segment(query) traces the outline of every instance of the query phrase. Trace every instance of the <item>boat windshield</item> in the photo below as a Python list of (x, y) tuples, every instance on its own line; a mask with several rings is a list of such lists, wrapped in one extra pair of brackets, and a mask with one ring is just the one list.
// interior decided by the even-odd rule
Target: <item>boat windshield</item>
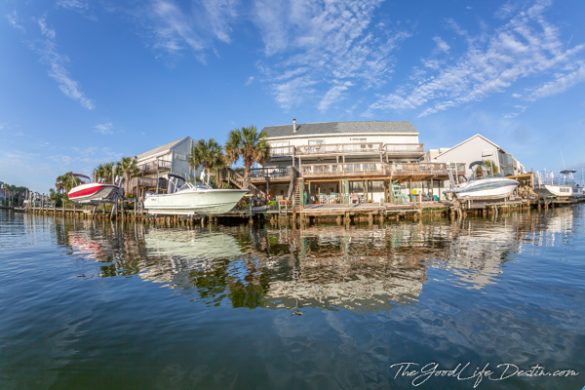
[(196, 190), (205, 189), (209, 189), (212, 188), (204, 184), (199, 183), (195, 185), (191, 184), (192, 183), (185, 182), (179, 189), (179, 191), (187, 190), (191, 190), (196, 189)]

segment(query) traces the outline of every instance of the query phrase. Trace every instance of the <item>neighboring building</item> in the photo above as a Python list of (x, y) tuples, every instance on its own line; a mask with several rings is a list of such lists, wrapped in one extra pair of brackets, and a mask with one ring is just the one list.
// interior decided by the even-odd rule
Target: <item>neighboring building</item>
[(294, 120), (290, 125), (272, 126), (264, 128), (270, 148), (270, 157), (263, 167), (252, 171), (251, 182), (270, 194), (287, 198), (296, 195), (296, 203), (300, 202), (299, 197), (306, 192), (312, 200), (323, 203), (344, 202), (368, 202), (391, 201), (397, 194), (402, 198), (407, 198), (416, 186), (421, 191), (426, 185), (425, 194), (432, 192), (433, 180), (447, 178), (446, 166), (442, 164), (430, 164), (422, 162), (425, 154), (423, 146), (419, 140), (419, 132), (410, 122), (385, 122), (375, 121), (353, 122), (338, 122), (299, 124)]
[(452, 163), (464, 163), (466, 170), (466, 176), (470, 176), (472, 173), (468, 166), (473, 162), (490, 160), (498, 167), (498, 171), (506, 176), (524, 173), (524, 166), (509, 153), (492, 141), (480, 134), (477, 134), (450, 148), (432, 149), (427, 153), (427, 160), (431, 162)]
[(0, 181), (0, 204), (3, 204), (6, 199), (6, 193), (4, 189), (5, 182)]
[(192, 178), (193, 174), (188, 162), (188, 158), (193, 144), (193, 139), (187, 136), (137, 155), (137, 164), (141, 172), (140, 177), (133, 178), (130, 187), (132, 192), (140, 196), (144, 191), (156, 189), (157, 187), (164, 190), (166, 187), (166, 182), (169, 173), (180, 175), (187, 179)]

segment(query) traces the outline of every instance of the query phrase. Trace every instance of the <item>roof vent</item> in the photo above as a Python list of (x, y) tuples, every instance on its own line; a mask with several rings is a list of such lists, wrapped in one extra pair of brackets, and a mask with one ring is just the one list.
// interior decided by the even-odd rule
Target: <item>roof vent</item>
[(292, 121), (292, 127), (293, 133), (296, 133), (297, 131), (297, 123), (295, 118), (293, 118)]

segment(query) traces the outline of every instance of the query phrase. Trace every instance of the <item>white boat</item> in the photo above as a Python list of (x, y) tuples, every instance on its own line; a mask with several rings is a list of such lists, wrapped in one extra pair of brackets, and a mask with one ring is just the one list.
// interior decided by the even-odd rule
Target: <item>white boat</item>
[[(169, 193), (165, 194), (145, 194), (144, 207), (149, 214), (162, 215), (213, 215), (226, 213), (233, 209), (240, 200), (249, 191), (240, 189), (213, 189), (204, 185), (194, 185), (190, 183), (185, 183), (180, 186), (178, 190), (171, 190), (175, 187), (179, 187), (170, 178), (169, 183)], [(179, 178), (179, 180), (185, 180), (180, 177), (173, 175), (173, 178)]]
[(456, 198), (462, 200), (492, 200), (505, 199), (510, 197), (519, 184), (519, 182), (515, 180), (502, 177), (494, 177), (490, 178), (471, 180), (452, 189), (445, 191), (446, 194), (451, 194)]
[[(452, 182), (452, 188), (444, 192), (449, 197), (453, 197), (460, 200), (497, 200), (506, 199), (510, 197), (519, 184), (517, 180), (496, 176), (488, 177), (488, 166), (482, 161), (475, 161), (469, 165), (469, 169), (474, 173), (466, 182), (456, 185), (453, 181), (451, 173), (449, 178)], [(481, 177), (477, 178), (475, 174), (481, 168)]]
[(576, 171), (572, 170), (564, 170), (560, 172), (562, 177), (557, 177), (551, 172), (545, 173), (543, 179), (539, 173), (537, 177), (538, 183), (535, 189), (536, 193), (543, 197), (553, 197), (557, 199), (569, 199), (573, 198), (577, 195), (574, 190), (575, 185), (573, 175)]

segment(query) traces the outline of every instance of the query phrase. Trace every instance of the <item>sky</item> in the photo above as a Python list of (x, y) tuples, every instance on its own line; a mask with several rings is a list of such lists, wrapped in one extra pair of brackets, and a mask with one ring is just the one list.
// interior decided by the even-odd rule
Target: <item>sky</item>
[(100, 163), (134, 155), (187, 135), (195, 139), (214, 138), (223, 144), (230, 130), (248, 125), (265, 126), (290, 123), (293, 117), (300, 123), (338, 121), (411, 121), (419, 130), (425, 148), (449, 147), (479, 132), (518, 158), (529, 169), (558, 169), (585, 166), (585, 0), (490, 1), (370, 0), (345, 1), (289, 0), (141, 0), (1, 0), (0, 5), (0, 180), (46, 192), (57, 175), (70, 171), (89, 173)]

